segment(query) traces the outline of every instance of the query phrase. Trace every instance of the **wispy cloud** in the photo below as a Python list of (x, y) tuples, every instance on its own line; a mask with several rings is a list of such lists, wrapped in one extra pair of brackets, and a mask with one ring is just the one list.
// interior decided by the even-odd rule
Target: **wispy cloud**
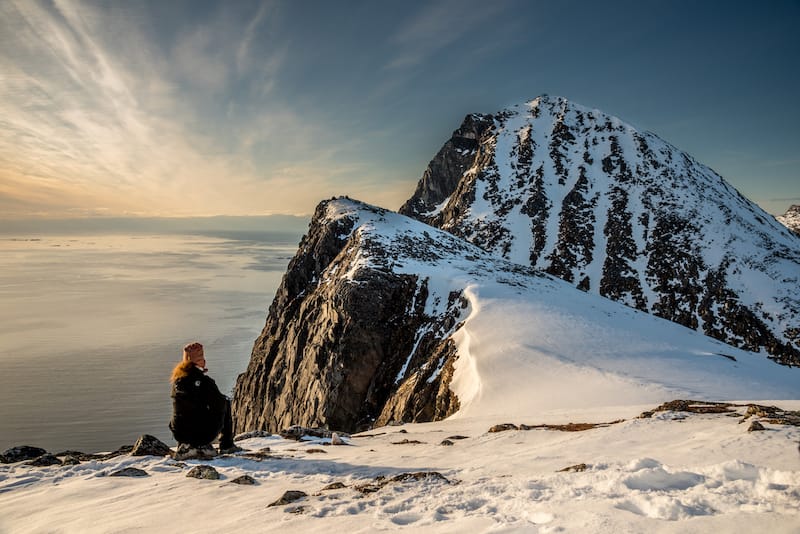
[(260, 43), (274, 23), (275, 9), (271, 2), (261, 3), (249, 13), (207, 18), (205, 23), (177, 29), (171, 39), (159, 41), (151, 32), (148, 13), (138, 4), (95, 5), (59, 0), (54, 3), (21, 0), (0, 4), (0, 35), (15, 37), (0, 49), (0, 204), (9, 213), (54, 215), (98, 212), (189, 215), (218, 214), (307, 213), (324, 194), (341, 194), (335, 189), (343, 170), (335, 161), (335, 135), (268, 97), (286, 55), (286, 48)]
[(455, 43), (472, 32), (503, 9), (502, 2), (484, 2), (457, 0), (438, 0), (425, 5), (426, 7), (395, 33), (391, 39), (392, 44), (397, 48), (397, 54), (385, 65), (386, 69), (402, 69), (416, 66), (441, 50)]

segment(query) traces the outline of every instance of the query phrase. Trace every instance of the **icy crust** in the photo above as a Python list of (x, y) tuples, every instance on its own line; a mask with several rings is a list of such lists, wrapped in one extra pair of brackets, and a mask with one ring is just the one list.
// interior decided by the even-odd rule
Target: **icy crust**
[(641, 133), (619, 119), (556, 97), (541, 97), (490, 116), (493, 124), (485, 130), (470, 166), (444, 204), (430, 213), (414, 213), (412, 200), (401, 211), (456, 234), (499, 257), (551, 273), (588, 292), (607, 297), (689, 327), (749, 350), (764, 350), (783, 363), (800, 364), (800, 240), (769, 215), (744, 198), (713, 171), (650, 132)]
[[(345, 219), (352, 223), (349, 241), (358, 243), (356, 256), (350, 258), (346, 278), (358, 285), (360, 272), (377, 270), (417, 276), (419, 287), (426, 286), (424, 307), (426, 316), (435, 317), (449, 313), (454, 293), (467, 301), (452, 329), (438, 332), (439, 336), (452, 337), (459, 351), (451, 386), (461, 405), (456, 417), (529, 413), (542, 409), (650, 403), (670, 398), (730, 399), (735, 398), (800, 398), (800, 369), (789, 369), (667, 321), (592, 294), (579, 291), (561, 279), (500, 259), (450, 234), (405, 216), (343, 198), (327, 203), (326, 219), (329, 224)], [(397, 380), (405, 378), (405, 365)]]

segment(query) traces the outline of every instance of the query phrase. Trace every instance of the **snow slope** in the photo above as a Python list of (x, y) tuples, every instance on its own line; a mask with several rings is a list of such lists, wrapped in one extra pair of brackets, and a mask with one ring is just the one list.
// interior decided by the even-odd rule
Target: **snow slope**
[[(272, 449), (269, 457), (228, 456), (205, 462), (126, 456), (72, 466), (32, 467), (19, 464), (0, 465), (0, 532), (28, 533), (284, 531), (288, 528), (305, 532), (404, 530), (434, 532), (766, 532), (787, 533), (800, 531), (800, 427), (763, 422), (767, 431), (748, 433), (744, 405), (733, 416), (665, 411), (643, 420), (637, 415), (673, 398), (758, 401), (800, 411), (800, 371), (731, 347), (686, 328), (578, 290), (566, 282), (499, 260), (460, 240), (401, 215), (342, 199), (328, 203), (327, 218), (356, 218), (353, 234), (366, 244), (345, 274), (358, 283), (358, 270), (389, 265), (398, 272), (416, 273), (429, 289), (425, 307), (431, 315), (442, 311), (450, 291), (462, 290), (469, 303), (454, 335), (459, 355), (451, 385), (461, 400), (461, 410), (445, 421), (378, 428), (346, 439), (347, 446), (325, 446), (329, 440), (294, 442), (274, 436), (247, 439), (238, 443), (250, 450)], [(502, 423), (527, 424), (608, 423), (579, 433), (540, 429), (489, 432), (490, 427)], [(218, 482), (185, 477), (188, 469), (199, 463), (210, 464), (222, 474)], [(290, 504), (267, 506), (288, 490), (301, 490), (308, 495)], [(143, 468), (149, 476), (135, 478), (107, 476), (123, 467)], [(228, 483), (244, 473), (254, 477), (254, 487)], [(374, 255), (380, 240), (397, 253)], [(397, 475), (422, 472), (442, 475), (415, 475), (393, 480)], [(412, 244), (415, 253), (398, 253)], [(338, 489), (322, 489), (338, 481)]]
[[(0, 466), (0, 533), (203, 532), (375, 532), (379, 531), (448, 532), (575, 532), (616, 533), (623, 532), (796, 533), (800, 528), (800, 457), (797, 450), (800, 428), (770, 425), (767, 432), (750, 433), (733, 417), (666, 412), (649, 419), (636, 419), (579, 433), (536, 430), (487, 433), (489, 426), (508, 419), (462, 418), (433, 423), (388, 427), (350, 438), (348, 446), (325, 446), (313, 441), (299, 443), (275, 437), (249, 439), (239, 444), (253, 450), (270, 447), (274, 456), (259, 462), (239, 455), (206, 462), (222, 475), (218, 482), (185, 477), (189, 469), (202, 462), (191, 460), (184, 467), (168, 458), (126, 457), (68, 467)], [(523, 421), (529, 423), (602, 422), (617, 418), (632, 418), (648, 406), (553, 411)], [(357, 486), (375, 483), (375, 477), (420, 472), (438, 471), (446, 480), (434, 477), (390, 483), (371, 493), (358, 492)], [(302, 490), (308, 496), (290, 504), (268, 507), (287, 490)], [(140, 478), (108, 477), (109, 473), (131, 466), (144, 469), (150, 476)], [(255, 486), (238, 486), (229, 481), (246, 473), (256, 480)], [(587, 470), (580, 472), (557, 472), (583, 462)], [(450, 436), (466, 436), (448, 447), (438, 444)], [(322, 491), (327, 485), (339, 482), (344, 488)], [(782, 405), (800, 410), (800, 401)]]
[(745, 398), (800, 399), (800, 369), (784, 367), (749, 352), (745, 352), (681, 326), (590, 293), (586, 293), (557, 278), (499, 259), (441, 230), (434, 229), (414, 219), (349, 200), (341, 199), (327, 204), (328, 222), (344, 218), (356, 220), (352, 232), (360, 241), (359, 256), (351, 264), (346, 276), (353, 278), (360, 269), (391, 269), (396, 273), (417, 275), (419, 284), (428, 286), (426, 309), (429, 315), (444, 313), (450, 292), (463, 292), (470, 304), (464, 313), (463, 324), (453, 335), (460, 348), (452, 389), (457, 393), (462, 407), (459, 415), (511, 414), (534, 415), (542, 408), (581, 408), (625, 404), (641, 404), (688, 397), (711, 400)]

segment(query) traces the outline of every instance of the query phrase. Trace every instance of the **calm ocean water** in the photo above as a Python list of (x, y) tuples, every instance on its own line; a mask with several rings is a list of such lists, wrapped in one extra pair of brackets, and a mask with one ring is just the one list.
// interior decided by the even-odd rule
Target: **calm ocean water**
[(174, 441), (167, 426), (171, 410), (169, 373), (181, 356), (181, 347), (190, 340), (204, 343), (210, 373), (224, 393), (230, 394), (238, 374), (246, 368), (253, 343), (263, 327), (267, 310), (291, 257), (296, 251), (299, 236), (283, 234), (229, 234), (224, 237), (148, 235), (40, 236), (31, 239), (0, 235), (0, 451), (15, 445), (35, 445), (53, 452), (69, 449), (91, 452), (112, 450), (133, 442), (140, 434), (149, 433), (172, 445)]

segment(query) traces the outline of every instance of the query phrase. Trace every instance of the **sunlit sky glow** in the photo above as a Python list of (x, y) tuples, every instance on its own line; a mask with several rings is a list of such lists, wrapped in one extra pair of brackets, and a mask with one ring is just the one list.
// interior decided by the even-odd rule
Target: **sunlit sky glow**
[(652, 131), (709, 166), (770, 213), (780, 214), (800, 199), (800, 31), (800, 3), (792, 1), (756, 2), (675, 0), (597, 1), (451, 0), (421, 2), (345, 1), (183, 2), (175, 1), (97, 2), (0, 0), (0, 218), (133, 215), (168, 216), (309, 214), (320, 199), (343, 194), (395, 210), (410, 196), (426, 165), (468, 112), (492, 112), (547, 92), (617, 116), (643, 130)]

